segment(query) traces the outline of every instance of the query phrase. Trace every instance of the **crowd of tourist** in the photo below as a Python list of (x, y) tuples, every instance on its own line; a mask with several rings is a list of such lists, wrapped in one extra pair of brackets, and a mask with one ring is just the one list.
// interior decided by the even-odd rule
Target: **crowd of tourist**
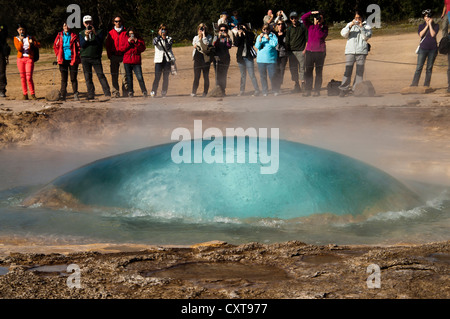
[[(276, 96), (280, 94), (287, 65), (293, 82), (293, 93), (301, 93), (305, 96), (319, 96), (323, 85), (322, 75), (326, 57), (326, 41), (328, 29), (323, 11), (311, 11), (300, 14), (294, 11), (287, 14), (280, 9), (275, 15), (269, 10), (262, 20), (262, 28), (259, 34), (234, 11), (230, 17), (224, 11), (211, 31), (204, 22), (199, 24), (192, 42), (194, 75), (191, 96), (195, 97), (203, 75), (203, 91), (200, 96), (207, 96), (210, 86), (210, 67), (212, 63), (215, 73), (215, 83), (223, 95), (226, 95), (227, 77), (231, 60), (230, 49), (237, 46), (236, 59), (240, 73), (239, 95), (245, 95), (247, 73), (251, 80), (254, 96), (266, 96), (271, 92)], [(114, 26), (109, 32), (96, 28), (91, 16), (87, 15), (83, 17), (84, 29), (77, 34), (70, 29), (66, 22), (62, 22), (60, 31), (55, 38), (53, 47), (61, 76), (60, 100), (66, 100), (69, 75), (74, 99), (79, 101), (78, 70), (81, 63), (87, 90), (87, 99), (95, 99), (95, 89), (92, 72), (95, 71), (105, 96), (119, 98), (121, 90), (124, 97), (134, 97), (133, 73), (136, 78), (143, 96), (156, 97), (162, 76), (161, 98), (168, 93), (170, 74), (177, 74), (175, 55), (172, 49), (173, 42), (167, 25), (161, 24), (152, 42), (154, 49), (154, 78), (149, 95), (144, 80), (141, 55), (146, 49), (146, 42), (133, 26), (126, 28), (122, 16), (115, 16), (112, 21)], [(373, 31), (360, 12), (356, 11), (352, 19), (341, 31), (341, 36), (347, 39), (345, 50), (345, 67), (339, 88), (341, 97), (351, 94), (356, 85), (363, 81), (366, 58), (370, 50), (369, 40)], [(17, 66), (21, 80), (23, 99), (37, 99), (33, 79), (34, 64), (39, 60), (40, 41), (29, 34), (25, 24), (18, 24), (14, 44), (17, 51)], [(411, 86), (418, 86), (423, 67), (426, 63), (424, 86), (430, 86), (433, 66), (438, 52), (437, 36), (440, 27), (433, 19), (433, 12), (428, 9), (422, 11), (424, 22), (417, 27), (420, 40), (417, 50), (417, 64)], [(0, 25), (0, 97), (6, 97), (6, 68), (11, 50), (7, 43), (8, 29)], [(109, 60), (112, 89), (103, 71), (102, 56), (104, 45)], [(443, 26), (445, 37), (450, 17), (450, 1), (446, 0), (441, 18), (448, 16)], [(352, 75), (355, 64), (357, 69), (352, 83)], [(448, 74), (450, 93), (450, 66)], [(259, 84), (256, 75), (256, 67), (259, 74)]]

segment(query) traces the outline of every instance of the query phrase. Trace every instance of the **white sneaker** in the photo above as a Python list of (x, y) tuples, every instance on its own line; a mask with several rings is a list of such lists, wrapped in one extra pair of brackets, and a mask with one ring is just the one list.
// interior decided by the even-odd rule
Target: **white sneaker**
[(151, 91), (150, 95), (151, 97), (155, 97), (156, 95), (155, 91)]
[(196, 97), (196, 94), (195, 93), (191, 93), (190, 96), (192, 97)]

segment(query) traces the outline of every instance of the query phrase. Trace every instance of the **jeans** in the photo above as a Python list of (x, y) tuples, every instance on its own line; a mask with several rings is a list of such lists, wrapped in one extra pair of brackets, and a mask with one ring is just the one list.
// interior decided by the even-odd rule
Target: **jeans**
[(27, 57), (23, 57), (21, 58), (17, 58), (17, 64), (20, 75), (22, 88), (23, 92), (23, 96), (28, 94), (27, 83), (30, 93), (30, 94), (34, 95), (35, 93), (34, 83), (33, 78), (34, 62), (32, 58)]
[(437, 52), (436, 48), (435, 50), (425, 50), (421, 48), (420, 48), (418, 53), (417, 66), (413, 79), (411, 86), (416, 86), (418, 85), (422, 70), (425, 63), (425, 60), (427, 60), (426, 73), (425, 77), (424, 86), (430, 86), (431, 79), (433, 66), (435, 60), (438, 52)]
[(69, 72), (70, 70), (70, 78), (72, 86), (73, 92), (73, 93), (77, 93), (78, 91), (78, 83), (77, 79), (78, 69), (78, 64), (72, 66), (70, 65), (70, 61), (66, 60), (62, 61), (64, 63), (59, 65), (59, 69), (61, 74), (61, 87), (60, 92), (62, 97), (66, 97)]
[(289, 56), (286, 56), (282, 57), (278, 57), (277, 62), (276, 77), (275, 84), (278, 92), (281, 88), (281, 86), (283, 82), (284, 78), (285, 71), (287, 62), (288, 62)]
[(240, 91), (241, 93), (245, 92), (246, 81), (246, 77), (247, 73), (247, 71), (249, 75), (253, 85), (255, 92), (259, 92), (259, 88), (257, 80), (255, 75), (254, 64), (254, 59), (251, 59), (244, 57), (242, 62), (238, 62), (238, 64), (240, 71), (241, 78), (240, 79)]
[(103, 71), (103, 67), (102, 65), (101, 58), (82, 57), (81, 60), (86, 84), (87, 88), (88, 98), (95, 98), (95, 87), (93, 81), (93, 74), (92, 69), (94, 69), (100, 82), (103, 91), (105, 96), (111, 96), (110, 87), (108, 83), (105, 75)]
[(311, 91), (313, 87), (313, 72), (315, 68), (316, 75), (314, 83), (314, 91), (320, 92), (322, 84), (322, 74), (326, 53), (324, 52), (318, 52), (306, 51), (305, 62), (305, 87), (306, 91)]
[(262, 93), (267, 95), (268, 91), (268, 84), (267, 77), (268, 75), (272, 86), (272, 90), (275, 92), (278, 92), (275, 82), (276, 78), (276, 74), (277, 64), (275, 63), (257, 63), (258, 65), (258, 69), (260, 74), (260, 78), (262, 89)]
[(289, 55), (289, 64), (291, 75), (291, 79), (295, 82), (304, 81), (305, 77), (305, 56), (302, 51), (291, 51)]
[(365, 66), (366, 55), (362, 54), (347, 54), (346, 59), (345, 70), (341, 86), (339, 88), (342, 90), (347, 90), (350, 88), (352, 72), (353, 72), (354, 65), (356, 62), (356, 72), (353, 87), (358, 83), (363, 81), (364, 70)]
[(195, 60), (194, 63), (194, 80), (193, 82), (192, 93), (196, 94), (198, 88), (201, 75), (203, 74), (204, 86), (203, 94), (207, 94), (209, 90), (210, 82), (209, 80), (210, 62), (206, 63), (205, 61)]
[(3, 56), (1, 52), (0, 53), (0, 93), (6, 93), (7, 78), (6, 77), (6, 57)]
[(122, 74), (122, 90), (123, 96), (127, 96), (128, 84), (127, 77), (124, 64), (123, 61), (123, 56), (119, 56), (113, 55), (110, 59), (110, 68), (112, 84), (113, 89), (112, 92), (114, 95), (120, 95), (119, 84), (119, 74)]
[(168, 63), (165, 57), (161, 63), (155, 63), (155, 76), (152, 87), (152, 91), (156, 93), (158, 88), (161, 77), (162, 74), (163, 76), (163, 80), (162, 91), (163, 95), (167, 93), (169, 81), (169, 76), (171, 72), (171, 66), (169, 61)]
[(142, 93), (145, 94), (147, 93), (145, 82), (143, 77), (142, 68), (140, 64), (124, 64), (128, 86), (128, 92), (130, 93), (134, 93), (133, 84), (133, 71), (135, 74), (137, 79)]

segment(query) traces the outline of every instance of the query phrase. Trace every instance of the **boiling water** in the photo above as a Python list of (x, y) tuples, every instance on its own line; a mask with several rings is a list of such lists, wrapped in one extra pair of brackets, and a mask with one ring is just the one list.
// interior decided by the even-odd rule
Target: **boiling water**
[[(294, 240), (315, 244), (392, 244), (400, 242), (422, 243), (449, 239), (450, 213), (450, 195), (448, 187), (422, 183), (418, 181), (398, 181), (379, 170), (339, 154), (295, 143), (280, 141), (280, 166), (276, 175), (259, 175), (259, 165), (241, 164), (232, 170), (224, 164), (192, 164), (180, 167), (157, 155), (166, 154), (170, 147), (159, 153), (153, 148), (136, 151), (98, 161), (64, 175), (64, 173), (96, 158), (96, 154), (60, 154), (59, 166), (53, 162), (56, 155), (46, 152), (32, 152), (33, 156), (16, 157), (8, 151), (0, 152), (4, 165), (1, 173), (3, 191), (0, 192), (0, 236), (26, 237), (44, 242), (87, 243), (100, 242), (162, 244), (176, 244), (183, 245), (212, 240), (221, 240), (236, 244), (253, 241), (267, 243)], [(89, 206), (88, 210), (65, 205), (56, 209), (46, 208), (45, 203), (37, 202), (29, 207), (22, 206), (24, 201), (46, 187), (53, 178), (52, 187), (56, 186), (73, 195), (84, 204)], [(228, 187), (219, 189), (218, 181), (226, 181)], [(334, 183), (329, 183), (332, 176), (337, 176)], [(327, 192), (321, 191), (327, 181)], [(120, 197), (126, 189), (130, 194)], [(230, 192), (231, 185), (239, 186)], [(85, 197), (91, 192), (97, 195)], [(158, 165), (147, 165), (149, 161)], [(314, 188), (317, 183), (323, 187)], [(127, 161), (133, 165), (125, 166)]]

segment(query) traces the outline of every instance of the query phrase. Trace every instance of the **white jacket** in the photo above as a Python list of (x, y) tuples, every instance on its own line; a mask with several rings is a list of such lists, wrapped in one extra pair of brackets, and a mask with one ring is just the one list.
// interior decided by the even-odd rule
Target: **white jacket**
[[(159, 37), (155, 37), (153, 40), (153, 44), (155, 47), (154, 63), (162, 63), (163, 61), (163, 57), (166, 56), (166, 60), (169, 61), (175, 61), (175, 57), (172, 50), (172, 42), (173, 44), (172, 38), (168, 36), (167, 38), (166, 36), (166, 41), (163, 41), (163, 39)], [(165, 52), (166, 50), (168, 54), (168, 57)]]
[(350, 30), (350, 22), (341, 30), (341, 34), (343, 37), (348, 39), (345, 50), (345, 54), (363, 54), (368, 55), (368, 46), (367, 41), (372, 35), (372, 30), (370, 26), (365, 22), (363, 24), (361, 28), (359, 25), (353, 25)]

